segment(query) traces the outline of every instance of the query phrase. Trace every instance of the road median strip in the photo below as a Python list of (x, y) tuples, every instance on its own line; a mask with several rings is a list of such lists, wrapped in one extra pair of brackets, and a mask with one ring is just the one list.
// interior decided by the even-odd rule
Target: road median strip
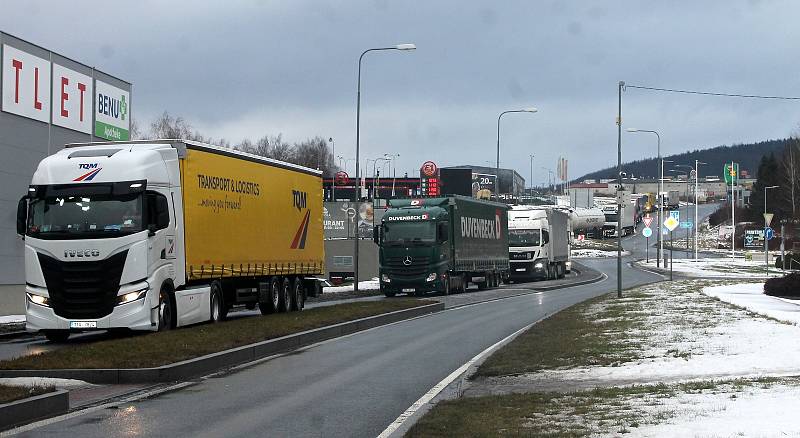
[(444, 310), (444, 304), (426, 300), (398, 299), (375, 302), (350, 303), (308, 310), (300, 313), (279, 314), (261, 318), (245, 318), (220, 324), (210, 324), (168, 332), (156, 333), (69, 347), (59, 350), (0, 362), (0, 377), (18, 377), (37, 376), (76, 379), (99, 384), (166, 382), (188, 379), (323, 341), (380, 326)]

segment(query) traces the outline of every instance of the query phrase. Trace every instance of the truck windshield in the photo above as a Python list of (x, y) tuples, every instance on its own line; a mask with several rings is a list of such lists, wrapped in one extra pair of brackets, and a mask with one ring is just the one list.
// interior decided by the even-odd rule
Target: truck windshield
[(540, 229), (521, 230), (509, 230), (509, 246), (514, 247), (540, 246)]
[(605, 216), (605, 221), (608, 222), (617, 222), (618, 220), (618, 214), (614, 213), (606, 213)]
[(419, 242), (430, 243), (436, 241), (436, 229), (434, 221), (409, 221), (407, 222), (398, 222), (388, 223), (384, 225), (384, 236), (383, 240), (385, 244), (401, 244)]
[(98, 194), (82, 194), (44, 197), (32, 200), (29, 209), (27, 235), (44, 239), (80, 239), (109, 237), (109, 235), (131, 234), (144, 230), (142, 193), (131, 193), (122, 195)]

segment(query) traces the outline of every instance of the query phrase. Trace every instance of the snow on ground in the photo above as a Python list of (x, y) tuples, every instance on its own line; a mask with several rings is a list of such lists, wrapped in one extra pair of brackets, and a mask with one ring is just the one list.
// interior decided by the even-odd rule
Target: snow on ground
[(800, 390), (796, 385), (776, 384), (738, 388), (734, 388), (728, 385), (696, 393), (681, 393), (675, 396), (659, 398), (655, 400), (651, 397), (630, 402), (630, 409), (645, 413), (645, 418), (666, 419), (652, 424), (646, 424), (637, 428), (628, 428), (631, 437), (660, 437), (664, 436), (687, 437), (726, 437), (735, 436), (758, 437), (773, 436), (778, 437), (799, 436), (796, 412)]
[(769, 296), (763, 293), (764, 283), (747, 283), (743, 284), (739, 284), (709, 287), (703, 288), (703, 293), (709, 296), (720, 299), (720, 300), (746, 309), (758, 314), (770, 317), (793, 324), (800, 325), (800, 301), (796, 301)]
[[(379, 282), (377, 278), (373, 278), (372, 280), (364, 281), (359, 282), (359, 291), (375, 290), (379, 290), (380, 288)], [(323, 290), (324, 293), (353, 292), (355, 290), (352, 284), (345, 286), (337, 286), (325, 287)]]
[(521, 382), (568, 381), (579, 386), (584, 381), (587, 385), (601, 383), (605, 386), (618, 384), (671, 382), (702, 378), (751, 377), (780, 375), (800, 375), (800, 351), (797, 347), (797, 340), (800, 336), (800, 327), (771, 320), (732, 306), (726, 305), (701, 293), (701, 287), (705, 282), (684, 281), (680, 282), (664, 282), (641, 288), (643, 294), (615, 300), (604, 301), (594, 305), (590, 315), (604, 310), (606, 306), (627, 302), (631, 304), (621, 317), (634, 321), (634, 328), (618, 335), (621, 342), (627, 342), (642, 350), (636, 360), (608, 366), (583, 367), (540, 371), (518, 377)]
[(54, 387), (58, 389), (75, 389), (96, 386), (81, 380), (56, 378), (36, 377), (19, 377), (17, 378), (0, 378), (0, 385), (11, 386), (34, 387), (32, 386), (47, 387)]
[(5, 316), (0, 316), (0, 324), (1, 324), (24, 323), (26, 320), (25, 315), (9, 315)]
[[(611, 250), (589, 249), (571, 249), (571, 257), (576, 258), (600, 258), (617, 257), (617, 250), (609, 251)], [(627, 251), (623, 251), (621, 255), (626, 256), (631, 253)]]
[[(758, 278), (762, 278), (766, 277), (768, 272), (770, 277), (777, 277), (785, 275), (787, 273), (772, 266), (767, 270), (763, 261), (749, 260), (742, 258), (738, 258), (732, 259), (728, 257), (722, 258), (700, 258), (696, 262), (692, 259), (673, 259), (672, 266), (673, 272), (693, 277)], [(651, 259), (649, 263), (645, 262), (639, 262), (641, 266), (653, 269), (656, 269), (656, 259)], [(661, 270), (668, 272), (668, 266), (665, 270), (662, 266)]]

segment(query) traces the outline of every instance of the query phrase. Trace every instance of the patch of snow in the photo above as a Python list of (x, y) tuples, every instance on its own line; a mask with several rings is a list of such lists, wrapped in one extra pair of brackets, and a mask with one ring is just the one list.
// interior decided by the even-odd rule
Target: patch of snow
[(44, 387), (54, 387), (58, 389), (75, 389), (96, 386), (82, 380), (39, 377), (17, 377), (15, 378), (0, 378), (0, 385), (12, 386), (31, 387), (35, 386)]
[(0, 324), (1, 324), (24, 323), (26, 320), (25, 315), (9, 315), (5, 316), (0, 316)]
[(746, 309), (756, 313), (790, 323), (800, 325), (800, 302), (796, 302), (766, 295), (763, 292), (764, 283), (747, 283), (730, 285), (709, 287), (703, 288), (703, 293), (709, 296), (720, 299), (720, 300)]
[[(380, 290), (380, 285), (377, 277), (371, 280), (363, 281), (359, 282), (359, 291), (369, 291)], [(352, 292), (354, 291), (353, 284), (345, 286), (340, 286), (324, 287), (323, 290), (324, 293)]]
[[(673, 272), (692, 277), (699, 277), (754, 278), (774, 277), (786, 275), (784, 271), (771, 267), (767, 270), (763, 261), (747, 260), (743, 258), (734, 258), (724, 257), (722, 258), (701, 258), (696, 261), (693, 259), (673, 259), (672, 266)], [(650, 262), (639, 262), (641, 266), (652, 269), (656, 268), (656, 260), (652, 258)], [(661, 267), (660, 270), (668, 272), (669, 268)]]
[(667, 436), (700, 437), (728, 437), (732, 436), (763, 437), (779, 437), (800, 435), (795, 413), (800, 390), (797, 386), (777, 385), (765, 388), (756, 386), (746, 387), (742, 391), (722, 392), (682, 393), (672, 397), (660, 398), (656, 401), (652, 400), (641, 400), (631, 408), (651, 418), (668, 418), (657, 424), (649, 424), (636, 428), (628, 428), (631, 437), (656, 437)]
[[(617, 257), (617, 250), (585, 249), (571, 249), (571, 257), (576, 258), (602, 258)], [(624, 251), (623, 249), (622, 254), (624, 256), (630, 255), (630, 251)]]

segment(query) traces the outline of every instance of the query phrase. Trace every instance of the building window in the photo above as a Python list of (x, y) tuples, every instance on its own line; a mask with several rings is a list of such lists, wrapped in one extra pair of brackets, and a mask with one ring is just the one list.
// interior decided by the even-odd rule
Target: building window
[(353, 257), (351, 256), (334, 256), (333, 259), (333, 266), (336, 267), (352, 267), (353, 265)]

